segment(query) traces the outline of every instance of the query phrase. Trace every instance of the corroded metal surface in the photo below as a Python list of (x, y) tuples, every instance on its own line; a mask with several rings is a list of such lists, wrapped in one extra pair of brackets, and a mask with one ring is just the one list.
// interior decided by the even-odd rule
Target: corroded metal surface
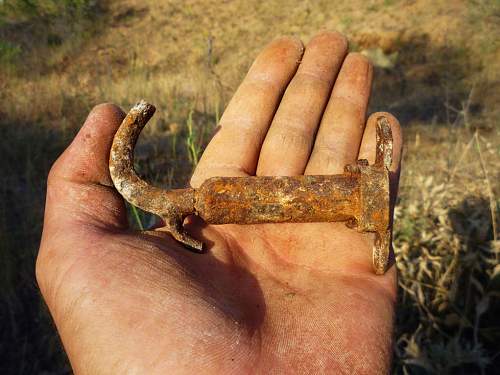
[(160, 189), (149, 184), (137, 176), (133, 167), (134, 148), (140, 133), (155, 111), (155, 106), (141, 101), (132, 108), (123, 121), (114, 138), (110, 154), (109, 166), (111, 177), (116, 188), (127, 201), (145, 211), (153, 213), (161, 217), (175, 239), (196, 250), (201, 251), (203, 244), (185, 233), (182, 227), (183, 218), (194, 211), (194, 189), (182, 189), (167, 191)]
[(339, 175), (333, 176), (254, 177), (215, 177), (206, 181), (195, 193), (195, 210), (204, 220), (212, 224), (225, 224), (229, 223), (250, 224), (282, 222), (322, 222), (345, 221), (356, 215), (355, 208), (360, 205), (356, 201), (359, 194), (359, 187), (355, 177)]
[(361, 232), (374, 232), (376, 236), (373, 251), (373, 264), (376, 274), (383, 274), (388, 266), (390, 245), (389, 170), (392, 160), (392, 133), (386, 118), (381, 116), (377, 121), (376, 162), (370, 166), (366, 160), (359, 160), (355, 165), (347, 165), (343, 174), (327, 176), (296, 176), (274, 177), (255, 176), (247, 177), (214, 177), (207, 180), (197, 189), (181, 189), (166, 191), (150, 185), (138, 177), (133, 168), (133, 150), (140, 132), (156, 110), (153, 106), (142, 101), (133, 107), (116, 133), (110, 155), (110, 173), (116, 188), (128, 202), (144, 210), (159, 215), (174, 238), (193, 250), (203, 252), (203, 243), (189, 236), (183, 229), (183, 221), (186, 216), (196, 214), (210, 224), (247, 224), (293, 222), (328, 222), (341, 221)]

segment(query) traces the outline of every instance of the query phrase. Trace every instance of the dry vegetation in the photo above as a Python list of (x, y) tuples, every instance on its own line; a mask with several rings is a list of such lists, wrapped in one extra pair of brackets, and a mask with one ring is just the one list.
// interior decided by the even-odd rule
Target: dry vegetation
[[(110, 100), (126, 108), (141, 96), (158, 105), (159, 111), (138, 147), (139, 164), (145, 176), (168, 187), (184, 185), (224, 107), (255, 54), (268, 41), (279, 34), (299, 34), (305, 41), (319, 29), (337, 29), (349, 35), (352, 49), (359, 50), (371, 57), (377, 68), (371, 110), (389, 110), (398, 115), (405, 127), (406, 145), (400, 197), (396, 211), (395, 242), (400, 280), (394, 372), (404, 374), (457, 374), (493, 373), (500, 363), (500, 243), (498, 239), (500, 152), (499, 100), (500, 72), (500, 4), (496, 1), (396, 1), (298, 1), (230, 1), (200, 0), (174, 1), (7, 0), (0, 3), (0, 148), (4, 164), (0, 178), (0, 373), (63, 373), (69, 369), (56, 335), (36, 288), (33, 269), (40, 234), (46, 174), (51, 164), (73, 136), (93, 104)], [(132, 220), (148, 226), (149, 217), (132, 213)]]

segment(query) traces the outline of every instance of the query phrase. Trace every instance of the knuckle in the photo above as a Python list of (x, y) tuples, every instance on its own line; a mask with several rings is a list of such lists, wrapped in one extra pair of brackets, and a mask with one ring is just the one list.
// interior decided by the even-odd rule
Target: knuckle
[[(244, 81), (241, 85), (245, 90), (246, 98), (248, 101), (248, 96), (254, 96), (261, 95), (264, 97), (272, 97), (275, 92), (279, 91), (279, 85), (276, 81), (274, 77), (270, 77), (266, 75), (255, 75)], [(246, 99), (240, 97), (237, 98), (242, 100)]]
[(325, 76), (323, 72), (316, 71), (311, 69), (304, 68), (297, 72), (294, 79), (290, 85), (296, 89), (302, 90), (306, 88), (311, 87), (311, 91), (322, 90), (326, 88), (330, 88), (330, 82), (331, 80), (329, 76)]

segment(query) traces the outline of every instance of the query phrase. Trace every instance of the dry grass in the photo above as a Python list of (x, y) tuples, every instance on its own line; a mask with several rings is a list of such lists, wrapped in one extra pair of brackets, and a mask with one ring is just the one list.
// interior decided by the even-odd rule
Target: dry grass
[[(500, 289), (500, 267), (498, 261), (500, 254), (500, 242), (493, 229), (492, 220), (495, 216), (498, 205), (498, 183), (492, 196), (487, 186), (498, 180), (500, 167), (498, 132), (493, 142), (464, 129), (453, 132), (448, 129), (432, 130), (416, 127), (407, 131), (406, 170), (402, 177), (401, 193), (395, 216), (395, 246), (400, 277), (400, 306), (397, 318), (396, 368), (402, 373), (489, 373), (498, 360), (500, 325), (498, 320)], [(488, 162), (482, 168), (479, 151)]]
[[(50, 25), (50, 34), (43, 35), (34, 19), (26, 20), (38, 33), (35, 45), (17, 26), (11, 14), (7, 26), (0, 27), (0, 104), (0, 147), (5, 165), (0, 181), (0, 373), (63, 373), (69, 368), (35, 286), (33, 268), (40, 234), (46, 175), (51, 163), (70, 141), (93, 104), (110, 100), (126, 108), (143, 96), (160, 108), (138, 145), (138, 163), (144, 176), (164, 186), (180, 186), (186, 182), (223, 109), (257, 51), (277, 34), (300, 34), (306, 41), (317, 29), (340, 29), (352, 39), (352, 47), (370, 56), (378, 66), (371, 110), (393, 110), (405, 124), (405, 157), (396, 216), (395, 242), (400, 281), (394, 372), (403, 374), (490, 373), (500, 364), (500, 333), (499, 312), (500, 280), (498, 224), (500, 153), (500, 133), (498, 109), (500, 9), (496, 1), (336, 1), (280, 1), (266, 2), (235, 0), (221, 6), (216, 0), (162, 1), (108, 1), (86, 32), (59, 24)], [(151, 217), (138, 213), (142, 224), (149, 225)], [(88, 25), (88, 18), (74, 24)]]

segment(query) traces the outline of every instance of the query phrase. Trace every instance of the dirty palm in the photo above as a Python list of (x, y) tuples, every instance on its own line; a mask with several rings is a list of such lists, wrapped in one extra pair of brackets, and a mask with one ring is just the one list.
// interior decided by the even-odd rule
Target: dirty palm
[[(390, 369), (394, 306), (396, 298), (396, 270), (392, 265), (382, 277), (372, 271), (373, 233), (359, 233), (340, 223), (286, 223), (208, 225), (195, 216), (188, 216), (183, 228), (194, 240), (205, 242), (208, 252), (203, 255), (188, 252), (163, 229), (132, 233), (127, 225), (124, 202), (113, 187), (107, 163), (113, 137), (125, 115), (111, 104), (94, 108), (77, 137), (53, 167), (49, 182), (43, 239), (37, 265), (38, 280), (75, 371), (82, 373), (102, 373), (112, 364), (116, 371), (167, 372), (261, 372), (304, 373), (311, 372), (382, 373)], [(365, 57), (348, 51), (347, 40), (337, 32), (321, 32), (304, 46), (296, 38), (279, 38), (267, 45), (256, 59), (221, 118), (220, 129), (207, 147), (191, 179), (192, 188), (198, 188), (212, 177), (281, 176), (312, 176), (342, 174), (346, 165), (356, 165), (357, 159), (367, 159), (370, 165), (376, 163), (376, 132), (378, 120), (383, 116), (392, 133), (393, 143), (392, 161), (387, 165), (393, 193), (397, 186), (401, 153), (401, 132), (396, 119), (388, 113), (376, 113), (365, 119), (372, 81), (372, 67)]]

